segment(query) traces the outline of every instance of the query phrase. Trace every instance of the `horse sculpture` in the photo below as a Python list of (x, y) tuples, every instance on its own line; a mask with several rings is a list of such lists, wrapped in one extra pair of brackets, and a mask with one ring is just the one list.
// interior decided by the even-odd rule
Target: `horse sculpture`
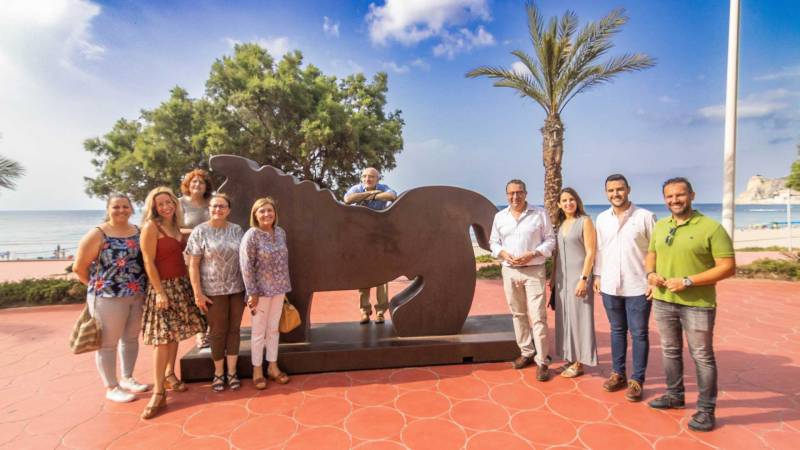
[(458, 334), (467, 318), (472, 302), (476, 279), (474, 255), (468, 229), (471, 225), (480, 248), (489, 249), (488, 236), (496, 208), (489, 200), (477, 193), (456, 187), (434, 186), (417, 188), (403, 192), (387, 210), (376, 211), (360, 206), (348, 206), (336, 200), (332, 192), (309, 181), (301, 182), (271, 166), (259, 166), (254, 161), (234, 155), (216, 155), (209, 160), (212, 170), (227, 177), (220, 189), (232, 198), (231, 220), (247, 229), (251, 205), (258, 197), (271, 196), (278, 205), (279, 225), (286, 230), (292, 291), (287, 295), (302, 317), (303, 325), (283, 336), (285, 342), (306, 342), (309, 336), (311, 303), (314, 292), (374, 287), (403, 275), (413, 281), (390, 301), (391, 322), (399, 336), (421, 336)]

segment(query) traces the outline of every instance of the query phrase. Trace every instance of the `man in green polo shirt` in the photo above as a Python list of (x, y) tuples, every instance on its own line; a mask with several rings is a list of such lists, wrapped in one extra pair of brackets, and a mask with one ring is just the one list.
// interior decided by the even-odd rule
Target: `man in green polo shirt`
[(698, 391), (697, 411), (687, 425), (694, 431), (709, 431), (714, 428), (717, 391), (717, 372), (713, 346), (713, 333), (716, 311), (715, 283), (736, 273), (733, 247), (730, 237), (718, 222), (691, 208), (695, 195), (689, 181), (684, 177), (668, 179), (661, 188), (671, 216), (658, 221), (653, 231), (645, 264), (648, 282), (652, 290), (654, 316), (660, 333), (667, 390), (666, 394), (651, 401), (648, 405), (658, 409), (683, 408), (685, 404), (683, 379), (682, 336), (684, 332), (696, 367)]

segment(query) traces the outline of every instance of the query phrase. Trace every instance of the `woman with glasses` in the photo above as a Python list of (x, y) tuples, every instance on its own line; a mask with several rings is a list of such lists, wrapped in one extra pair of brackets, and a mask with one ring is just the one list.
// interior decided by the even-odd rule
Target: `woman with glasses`
[(594, 325), (594, 296), (592, 279), (592, 271), (596, 250), (596, 242), (595, 229), (590, 217), (586, 215), (581, 199), (574, 189), (568, 187), (561, 190), (558, 204), (559, 210), (555, 224), (557, 237), (557, 251), (555, 255), (551, 286), (554, 292), (556, 327), (556, 355), (566, 361), (561, 377), (571, 378), (583, 375), (583, 365), (593, 366), (597, 364), (597, 355)]
[[(193, 228), (185, 252), (190, 258), (189, 270), (192, 288), (197, 306), (207, 314), (210, 329), (209, 338), (215, 373), (211, 388), (217, 392), (224, 390), (226, 383), (231, 390), (239, 390), (241, 383), (236, 372), (236, 367), (240, 343), (240, 325), (245, 305), (244, 296), (244, 286), (239, 265), (239, 247), (243, 232), (239, 225), (227, 221), (231, 206), (230, 199), (224, 194), (213, 194), (209, 203), (210, 220)], [(227, 362), (227, 375), (223, 369)]]

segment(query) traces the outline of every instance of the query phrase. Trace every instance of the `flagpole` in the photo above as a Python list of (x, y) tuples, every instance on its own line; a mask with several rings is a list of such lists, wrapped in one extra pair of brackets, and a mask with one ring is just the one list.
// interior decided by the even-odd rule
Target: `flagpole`
[(724, 152), (723, 194), (722, 211), (722, 224), (732, 239), (734, 238), (735, 220), (735, 196), (736, 132), (738, 75), (739, 37), (739, 18), (740, 0), (730, 0), (729, 34), (728, 39), (727, 78), (726, 94), (725, 117)]

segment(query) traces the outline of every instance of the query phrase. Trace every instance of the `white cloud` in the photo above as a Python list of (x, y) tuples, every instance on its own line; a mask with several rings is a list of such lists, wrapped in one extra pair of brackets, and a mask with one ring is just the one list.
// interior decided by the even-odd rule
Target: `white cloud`
[(800, 65), (792, 67), (785, 67), (778, 71), (761, 75), (754, 78), (755, 80), (760, 81), (768, 81), (785, 79), (800, 78)]
[(411, 66), (418, 67), (424, 70), (429, 70), (431, 65), (421, 58), (417, 58), (410, 63)]
[[(792, 97), (799, 97), (800, 93), (793, 92), (783, 89), (773, 90), (751, 94), (743, 99), (739, 100), (737, 107), (737, 114), (739, 119), (760, 119), (772, 117), (779, 113), (788, 112), (791, 105), (796, 104), (796, 100), (791, 100)], [(723, 120), (725, 116), (725, 104), (705, 106), (696, 112), (700, 118), (708, 120)]]
[(667, 95), (663, 95), (658, 98), (659, 103), (660, 102), (669, 104), (673, 104), (677, 103), (677, 100)]
[(474, 20), (487, 21), (491, 19), (487, 0), (387, 0), (383, 7), (372, 3), (369, 7), (369, 12), (366, 17), (372, 42), (383, 46), (393, 40), (405, 45), (413, 45), (430, 38), (440, 37), (440, 43), (434, 47), (434, 55), (451, 58), (456, 54), (476, 47), (495, 44), (494, 37), (481, 26), (474, 32), (464, 27), (452, 33), (448, 28), (463, 25)]
[(44, 0), (40, 1), (20, 0), (5, 0), (0, 3), (0, 28), (2, 35), (0, 42), (0, 82), (8, 82), (7, 76), (29, 76), (48, 73), (53, 62), (61, 69), (67, 70), (70, 74), (85, 77), (86, 75), (80, 68), (83, 62), (100, 59), (105, 51), (104, 47), (93, 40), (91, 32), (91, 21), (102, 12), (99, 6), (87, 0)]
[(323, 18), (323, 31), (325, 35), (332, 37), (339, 37), (339, 26), (340, 26), (339, 22), (333, 22), (329, 17), (325, 16)]
[(530, 75), (531, 73), (527, 66), (525, 66), (525, 64), (520, 61), (516, 61), (511, 64), (511, 70), (519, 75)]
[(445, 56), (450, 60), (458, 53), (468, 51), (476, 47), (490, 46), (495, 44), (495, 38), (480, 25), (474, 33), (466, 28), (463, 28), (454, 33), (444, 31), (442, 34), (442, 41), (432, 49), (435, 56)]
[[(250, 41), (259, 45), (267, 50), (273, 58), (279, 59), (290, 50), (291, 45), (288, 37), (282, 36), (281, 37), (267, 38), (255, 38)], [(229, 37), (224, 39), (227, 44), (232, 48), (236, 45), (242, 43), (242, 41)]]
[(408, 73), (410, 69), (408, 65), (398, 65), (395, 61), (382, 62), (382, 67), (387, 70), (391, 71), (397, 74), (403, 74)]

